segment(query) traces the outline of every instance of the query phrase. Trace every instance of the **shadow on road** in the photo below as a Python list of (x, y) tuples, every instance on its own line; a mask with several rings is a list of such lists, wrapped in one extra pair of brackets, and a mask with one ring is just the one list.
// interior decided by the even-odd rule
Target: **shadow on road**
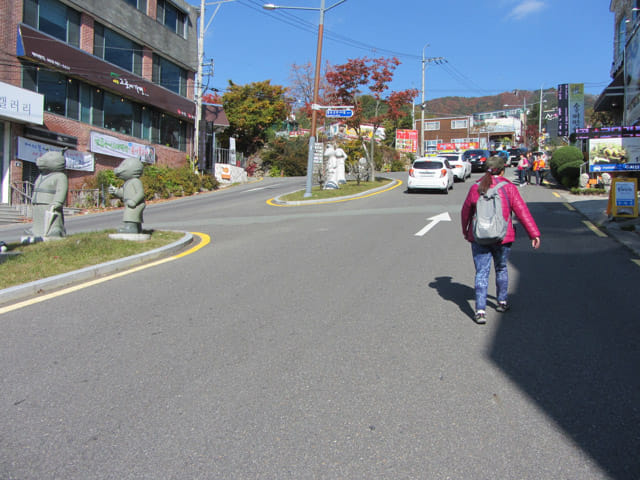
[(438, 276), (428, 285), (432, 288), (436, 289), (440, 297), (457, 305), (461, 312), (463, 313), (471, 319), (473, 319), (475, 313), (472, 305), (474, 303), (475, 295), (473, 286), (463, 284), (452, 281), (452, 277), (448, 276)]
[[(582, 218), (574, 212), (568, 213), (561, 204), (529, 204), (543, 234), (543, 246), (534, 254), (522, 230), (512, 252), (510, 270), (516, 272), (517, 283), (511, 281), (511, 311), (500, 317), (489, 352), (490, 359), (542, 408), (566, 434), (614, 479), (640, 479), (640, 335), (640, 320), (637, 288), (640, 283), (640, 268), (630, 261), (631, 254), (610, 238), (599, 239), (579, 224)], [(470, 296), (462, 285), (440, 290), (451, 298)]]

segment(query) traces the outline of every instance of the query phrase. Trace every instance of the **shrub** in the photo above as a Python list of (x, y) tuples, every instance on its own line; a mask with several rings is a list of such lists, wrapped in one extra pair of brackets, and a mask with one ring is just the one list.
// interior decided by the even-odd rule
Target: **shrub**
[(150, 200), (158, 198), (167, 198), (178, 196), (191, 195), (203, 189), (208, 190), (216, 189), (218, 182), (210, 174), (197, 174), (187, 165), (176, 169), (154, 165), (146, 165), (141, 180), (143, 184), (145, 192), (145, 199)]
[(405, 165), (405, 163), (401, 160), (398, 159), (391, 162), (391, 171), (394, 172), (401, 172), (406, 170)]
[[(584, 162), (584, 158), (580, 149), (572, 146), (565, 146), (557, 149), (553, 154), (550, 164), (550, 168), (552, 176), (561, 183), (566, 186), (575, 186), (578, 184), (580, 172), (580, 166)], [(562, 166), (571, 164), (573, 167), (566, 167), (560, 171)], [(578, 166), (576, 174), (576, 165)], [(563, 182), (563, 176), (565, 180)]]
[(301, 176), (306, 175), (308, 156), (308, 139), (301, 137), (289, 139), (278, 137), (271, 142), (268, 147), (264, 149), (261, 155), (263, 162), (263, 169), (272, 171), (271, 175), (274, 176), (274, 172), (288, 176)]
[(570, 188), (578, 186), (581, 169), (583, 162), (582, 160), (576, 160), (559, 165), (557, 171), (557, 175), (554, 175), (554, 178), (560, 182), (564, 187)]

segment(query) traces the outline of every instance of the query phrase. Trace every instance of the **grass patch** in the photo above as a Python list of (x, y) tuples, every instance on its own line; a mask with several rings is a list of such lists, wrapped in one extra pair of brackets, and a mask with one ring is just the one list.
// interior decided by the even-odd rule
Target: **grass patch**
[(9, 252), (20, 252), (20, 255), (9, 255), (1, 266), (0, 289), (22, 284), (133, 255), (138, 254), (164, 246), (176, 241), (183, 237), (185, 233), (166, 231), (153, 231), (150, 240), (142, 242), (109, 239), (108, 234), (117, 230), (104, 230), (106, 231), (82, 233), (71, 235), (61, 240), (25, 245), (18, 243), (7, 244)]
[(350, 180), (345, 184), (341, 185), (339, 189), (332, 189), (324, 190), (319, 186), (313, 187), (311, 193), (311, 197), (304, 197), (305, 190), (301, 190), (279, 197), (282, 201), (298, 201), (315, 200), (330, 199), (339, 197), (359, 194), (375, 188), (391, 184), (394, 180), (384, 179), (376, 179), (375, 181), (361, 182), (359, 186), (355, 180)]

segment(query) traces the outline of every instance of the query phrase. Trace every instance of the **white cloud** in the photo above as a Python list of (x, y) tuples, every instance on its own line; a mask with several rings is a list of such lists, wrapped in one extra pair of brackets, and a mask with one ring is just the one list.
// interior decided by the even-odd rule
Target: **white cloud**
[(541, 10), (546, 7), (545, 1), (535, 0), (524, 0), (512, 9), (506, 18), (510, 18), (520, 20), (529, 15), (536, 12)]

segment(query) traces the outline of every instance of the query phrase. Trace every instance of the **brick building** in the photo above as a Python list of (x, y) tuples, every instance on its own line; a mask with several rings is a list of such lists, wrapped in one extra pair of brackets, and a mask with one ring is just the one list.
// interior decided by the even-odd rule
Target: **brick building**
[[(514, 144), (518, 141), (521, 129), (521, 120), (519, 112), (514, 113), (506, 110), (498, 112), (489, 112), (485, 114), (477, 114), (466, 116), (455, 116), (424, 119), (424, 152), (436, 152), (439, 145), (447, 145), (449, 150), (451, 146), (457, 145), (460, 150), (471, 148), (496, 149), (505, 143)], [(415, 122), (415, 129), (420, 132), (422, 121), (418, 118)]]
[[(2, 203), (10, 201), (10, 186), (32, 181), (38, 174), (35, 159), (47, 150), (69, 148), (65, 153), (70, 189), (83, 188), (99, 170), (115, 168), (125, 156), (139, 156), (144, 162), (173, 167), (184, 165), (192, 153), (195, 117), (194, 82), (197, 65), (197, 19), (200, 11), (182, 0), (0, 0), (3, 16), (0, 26), (1, 51), (0, 83), (0, 127), (2, 171)], [(204, 113), (201, 152), (210, 151), (211, 127), (214, 123), (229, 125), (221, 107), (209, 106)]]

